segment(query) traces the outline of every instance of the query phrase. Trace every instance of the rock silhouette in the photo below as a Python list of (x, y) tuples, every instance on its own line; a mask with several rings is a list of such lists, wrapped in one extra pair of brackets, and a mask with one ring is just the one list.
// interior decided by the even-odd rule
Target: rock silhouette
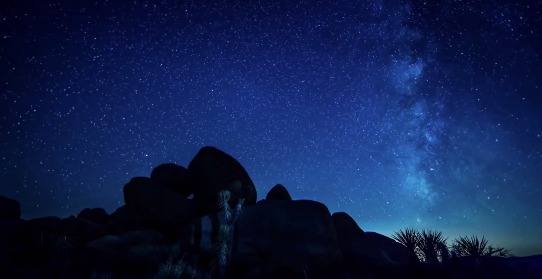
[(194, 199), (197, 201), (200, 212), (204, 214), (210, 213), (218, 210), (217, 204), (217, 196), (220, 191), (227, 190), (231, 193), (230, 205), (234, 206), (238, 203), (240, 199), (243, 199), (244, 204), (249, 205), (256, 203), (256, 189), (251, 179), (246, 171), (237, 160), (222, 151), (212, 147), (202, 147), (190, 163), (188, 169), (194, 185)]
[(5, 220), (10, 220), (19, 219), (21, 214), (21, 211), (19, 202), (15, 200), (7, 198), (7, 197), (0, 196), (0, 220), (4, 219)]
[(150, 178), (144, 177), (134, 177), (124, 187), (123, 191), (126, 205), (132, 213), (137, 215), (144, 226), (149, 228), (153, 228), (163, 232), (173, 232), (182, 227), (182, 225), (190, 223), (196, 217), (194, 201), (186, 198), (167, 187), (163, 187), (155, 184)]
[(366, 276), (370, 275), (370, 269), (376, 267), (403, 266), (409, 263), (408, 250), (403, 246), (392, 239), (377, 233), (371, 232), (365, 232), (361, 229), (350, 215), (344, 212), (333, 213), (332, 217), (338, 237), (341, 250), (347, 264), (351, 269), (352, 273)]
[(79, 213), (77, 217), (81, 219), (83, 219), (99, 224), (105, 224), (109, 223), (110, 219), (110, 217), (104, 209), (100, 208), (85, 208)]
[(328, 273), (341, 261), (341, 254), (330, 213), (324, 205), (314, 201), (300, 200), (298, 201), (266, 201), (247, 208), (241, 214), (236, 224), (235, 235), (232, 250), (232, 267), (236, 278), (263, 278), (273, 269), (287, 270), (293, 274), (309, 274), (311, 278), (325, 278), (332, 274)]
[(184, 197), (188, 197), (189, 195), (193, 193), (193, 188), (189, 179), (188, 173), (187, 169), (183, 167), (173, 163), (165, 163), (167, 164), (162, 164), (156, 167), (152, 170), (150, 178), (155, 184), (163, 186), (168, 188), (180, 194)]
[(282, 200), (291, 201), (292, 199), (289, 193), (286, 188), (282, 185), (281, 184), (277, 184), (269, 191), (266, 197), (266, 200)]
[(85, 208), (78, 215), (65, 218), (45, 217), (28, 220), (20, 219), (21, 214), (19, 202), (0, 196), (0, 278), (230, 278), (423, 278), (497, 278), (542, 278), (542, 257), (506, 258), (497, 257), (469, 258), (453, 258), (442, 264), (426, 264), (409, 262), (409, 253), (405, 246), (386, 236), (362, 230), (351, 216), (344, 212), (331, 213), (323, 203), (307, 200), (292, 200), (285, 186), (278, 184), (271, 189), (264, 199), (257, 202), (255, 186), (245, 169), (231, 156), (213, 147), (203, 147), (186, 168), (170, 163), (157, 166), (148, 177), (134, 177), (123, 186), (124, 204), (109, 214), (102, 208)]
[(351, 216), (344, 212), (337, 212), (332, 214), (332, 217), (337, 234), (339, 238), (343, 241), (347, 243), (358, 237), (364, 233), (364, 232), (357, 224)]

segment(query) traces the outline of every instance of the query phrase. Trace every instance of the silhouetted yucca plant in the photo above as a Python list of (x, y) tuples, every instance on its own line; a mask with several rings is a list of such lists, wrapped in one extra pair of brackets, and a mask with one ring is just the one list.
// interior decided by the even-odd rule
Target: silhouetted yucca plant
[(408, 250), (410, 254), (411, 260), (415, 261), (419, 261), (418, 255), (419, 253), (418, 248), (418, 244), (420, 240), (420, 235), (415, 229), (411, 228), (407, 228), (403, 230), (400, 230), (393, 235), (392, 237), (398, 242), (405, 246)]
[(469, 256), (473, 257), (490, 256), (509, 256), (510, 252), (503, 248), (496, 248), (489, 245), (487, 240), (483, 235), (480, 239), (478, 236), (472, 235), (474, 236), (461, 236), (455, 240), (452, 246), (452, 251), (458, 256)]
[(447, 252), (446, 238), (441, 234), (443, 233), (435, 231), (427, 230), (429, 231), (423, 230), (419, 235), (419, 239), (418, 246), (421, 252), (423, 258), (426, 263), (430, 263), (432, 264), (439, 263), (439, 258), (443, 259), (442, 258), (442, 254)]
[(512, 256), (512, 254), (510, 250), (500, 247), (496, 247), (488, 246), (487, 252), (486, 255), (493, 256), (508, 257)]

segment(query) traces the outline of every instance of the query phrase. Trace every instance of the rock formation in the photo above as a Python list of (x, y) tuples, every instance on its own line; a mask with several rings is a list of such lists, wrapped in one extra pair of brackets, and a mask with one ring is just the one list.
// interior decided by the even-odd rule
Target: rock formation
[(21, 212), (20, 205), (18, 201), (1, 196), (0, 197), (0, 220), (15, 220), (20, 218)]
[(245, 205), (250, 205), (256, 203), (256, 189), (251, 179), (246, 171), (239, 162), (224, 152), (213, 147), (204, 147), (195, 156), (188, 166), (188, 170), (194, 185), (194, 198), (197, 202), (200, 212), (204, 214), (210, 213), (218, 210), (217, 206), (218, 202), (217, 199), (218, 193), (224, 190), (228, 190), (231, 194), (230, 204), (233, 208), (242, 198)]
[(292, 199), (289, 193), (286, 188), (282, 185), (281, 184), (277, 184), (269, 191), (266, 197), (266, 200), (282, 200), (291, 201)]
[(351, 216), (343, 212), (331, 214), (326, 206), (319, 202), (307, 200), (293, 200), (285, 187), (278, 184), (269, 191), (266, 198), (256, 203), (256, 188), (245, 169), (231, 156), (213, 147), (203, 147), (186, 168), (170, 163), (157, 166), (148, 177), (134, 177), (125, 184), (123, 190), (125, 204), (109, 214), (102, 208), (85, 208), (78, 215), (65, 218), (45, 217), (28, 220), (21, 219), (20, 205), (17, 201), (0, 196), (0, 278), (221, 278), (371, 278), (424, 277), (466, 278), (482, 274), (487, 278), (507, 276), (514, 277), (541, 278), (541, 257), (515, 258), (452, 259), (440, 265), (424, 265), (410, 262), (407, 248), (385, 235), (362, 230)]

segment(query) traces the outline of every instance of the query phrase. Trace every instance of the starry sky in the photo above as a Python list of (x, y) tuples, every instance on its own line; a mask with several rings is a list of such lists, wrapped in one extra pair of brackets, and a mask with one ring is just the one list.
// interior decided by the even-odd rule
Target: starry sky
[(122, 186), (133, 176), (148, 176), (152, 167), (164, 162), (176, 162), (185, 166), (203, 145), (213, 145), (236, 157), (245, 167), (256, 184), (260, 199), (275, 183), (283, 183), (296, 199), (314, 199), (325, 203), (331, 211), (348, 211), (363, 229), (388, 234), (406, 226), (441, 230), (451, 239), (460, 234), (483, 234), (493, 243), (510, 249), (517, 255), (542, 253), (542, 116), (542, 1), (263, 1), (58, 1), (2, 1), (0, 14), (0, 194), (20, 200), (25, 219), (50, 215), (69, 216), (86, 207), (103, 207), (110, 212), (123, 203)]

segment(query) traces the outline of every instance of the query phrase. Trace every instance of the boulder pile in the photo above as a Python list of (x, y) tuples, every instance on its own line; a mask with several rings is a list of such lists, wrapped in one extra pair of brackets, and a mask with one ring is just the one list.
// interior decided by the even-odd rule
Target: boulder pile
[(78, 214), (67, 218), (45, 217), (28, 220), (21, 219), (21, 210), (18, 201), (0, 196), (0, 278), (304, 278), (355, 278), (418, 277), (419, 271), (409, 261), (409, 254), (406, 248), (389, 237), (373, 232), (364, 232), (347, 212), (330, 213), (325, 204), (309, 200), (295, 200), (281, 183), (273, 187), (262, 200), (257, 202), (256, 187), (243, 166), (231, 156), (213, 147), (203, 147), (186, 167), (171, 163), (163, 164), (154, 168), (149, 177), (134, 177), (123, 186), (124, 204), (110, 214), (100, 208), (85, 208)]

